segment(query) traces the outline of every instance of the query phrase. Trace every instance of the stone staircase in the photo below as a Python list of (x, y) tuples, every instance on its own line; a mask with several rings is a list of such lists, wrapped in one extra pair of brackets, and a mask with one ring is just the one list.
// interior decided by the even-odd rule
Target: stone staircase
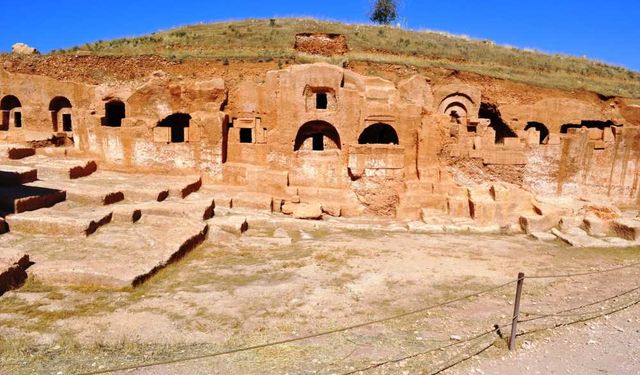
[(139, 285), (168, 264), (179, 259), (206, 239), (208, 231), (207, 221), (214, 215), (215, 204), (212, 195), (197, 193), (203, 182), (198, 175), (176, 176), (137, 174), (99, 170), (96, 161), (80, 158), (68, 158), (61, 151), (41, 154), (13, 158), (8, 151), (0, 156), (0, 206), (2, 210), (0, 229), (4, 246), (20, 253), (28, 254), (35, 264), (29, 271), (42, 280), (55, 283), (88, 284), (115, 287)]

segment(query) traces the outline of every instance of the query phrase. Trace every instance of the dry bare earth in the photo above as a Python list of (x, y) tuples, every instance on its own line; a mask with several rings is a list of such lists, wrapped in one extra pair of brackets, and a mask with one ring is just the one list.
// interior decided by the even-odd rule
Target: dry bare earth
[[(517, 272), (550, 273), (610, 266), (637, 259), (636, 250), (575, 250), (558, 243), (535, 242), (524, 237), (433, 235), (344, 230), (328, 225), (281, 220), (276, 223), (264, 216), (243, 236), (212, 229), (210, 242), (193, 251), (186, 259), (164, 270), (138, 289), (109, 289), (56, 287), (31, 279), (23, 289), (5, 294), (0, 304), (1, 371), (8, 373), (75, 373), (179, 358), (295, 337), (401, 313), (512, 280)], [(138, 373), (340, 373), (451, 343), (451, 334), (465, 337), (491, 329), (494, 324), (508, 323), (512, 308), (513, 288), (509, 288), (442, 308), (315, 339), (169, 366), (140, 369)], [(531, 281), (526, 284), (524, 308), (533, 311), (552, 311), (630, 287), (635, 269), (626, 269), (615, 273), (571, 280)], [(373, 369), (372, 373), (427, 372), (438, 368), (459, 353), (474, 349), (468, 345)], [(504, 354), (504, 342), (498, 339), (493, 356)], [(497, 338), (487, 335), (488, 344)]]
[(541, 340), (533, 341), (522, 340), (519, 352), (496, 359), (489, 359), (485, 357), (478, 357), (451, 373), (456, 374), (541, 374), (605, 374), (634, 375), (640, 373), (640, 321), (639, 317), (640, 308), (637, 304), (629, 310), (594, 321), (560, 329)]

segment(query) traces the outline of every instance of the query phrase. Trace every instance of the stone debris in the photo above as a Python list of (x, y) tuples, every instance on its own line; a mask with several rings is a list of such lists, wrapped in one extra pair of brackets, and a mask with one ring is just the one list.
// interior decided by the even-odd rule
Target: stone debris
[(556, 240), (558, 238), (553, 233), (545, 232), (532, 232), (534, 233), (530, 233), (530, 236), (540, 241), (543, 241), (547, 242)]
[(18, 253), (9, 249), (0, 248), (0, 296), (7, 292), (18, 288), (24, 284), (28, 276), (27, 271), (34, 263), (30, 261), (29, 255), (18, 255)]
[[(284, 205), (288, 207), (286, 209), (295, 219), (314, 220), (318, 220), (322, 219), (323, 213), (321, 205), (320, 204), (298, 203), (300, 204)], [(283, 213), (286, 213), (284, 207), (283, 205)]]
[(621, 238), (631, 241), (635, 241), (640, 240), (640, 220), (630, 219), (626, 219), (625, 218), (621, 219), (613, 220), (610, 225), (611, 227), (611, 231)]
[(215, 216), (207, 221), (208, 224), (238, 235), (243, 233), (247, 231), (249, 227), (247, 220), (245, 216), (230, 214), (232, 215), (220, 216)]

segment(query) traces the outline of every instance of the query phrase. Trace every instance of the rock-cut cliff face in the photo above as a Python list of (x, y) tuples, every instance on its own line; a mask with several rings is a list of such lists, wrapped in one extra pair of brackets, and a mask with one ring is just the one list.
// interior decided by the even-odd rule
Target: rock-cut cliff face
[[(133, 171), (159, 171), (175, 174), (198, 172), (209, 182), (276, 197), (278, 201), (303, 200), (322, 203), (329, 210), (344, 216), (369, 215), (416, 218), (427, 209), (441, 214), (475, 218), (485, 215), (500, 222), (510, 209), (536, 212), (533, 202), (522, 205), (517, 202), (534, 200), (533, 195), (554, 196), (562, 195), (595, 197), (631, 207), (638, 204), (639, 133), (640, 102), (621, 98), (606, 98), (597, 102), (568, 94), (531, 99), (500, 98), (492, 91), (490, 103), (479, 85), (453, 78), (439, 78), (436, 82), (418, 73), (396, 80), (360, 74), (352, 70), (322, 63), (293, 66), (245, 76), (226, 75), (189, 78), (156, 70), (145, 79), (98, 85), (56, 80), (49, 77), (0, 71), (0, 94), (1, 104), (0, 142), (66, 146), (69, 152), (94, 157), (105, 167)], [(507, 186), (515, 193), (497, 197), (489, 189), (492, 185)], [(488, 209), (485, 198), (493, 201)]]

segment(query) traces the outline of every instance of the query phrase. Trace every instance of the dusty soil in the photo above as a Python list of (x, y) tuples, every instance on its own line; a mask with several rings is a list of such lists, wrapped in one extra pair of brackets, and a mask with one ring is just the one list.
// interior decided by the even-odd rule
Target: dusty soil
[[(265, 222), (240, 236), (220, 231), (210, 232), (210, 241), (136, 289), (106, 289), (90, 287), (58, 287), (30, 279), (23, 288), (3, 295), (0, 307), (0, 373), (71, 373), (101, 370), (191, 356), (320, 332), (410, 311), (515, 279), (518, 270), (530, 274), (553, 274), (618, 265), (638, 259), (637, 250), (576, 250), (557, 243), (536, 242), (523, 236), (429, 235), (337, 229), (305, 222)], [(344, 373), (451, 343), (452, 335), (466, 338), (491, 329), (494, 324), (507, 324), (512, 310), (513, 284), (494, 292), (436, 309), (309, 340), (169, 366), (144, 368), (133, 373), (216, 373), (227, 374)], [(567, 279), (526, 281), (523, 310), (532, 314), (548, 312), (603, 298), (634, 286), (636, 269), (630, 268), (607, 274)], [(430, 373), (475, 347), (462, 345), (374, 368), (370, 373)], [(492, 333), (473, 345), (495, 343), (490, 358), (504, 354), (504, 341)], [(544, 328), (555, 322), (542, 319), (521, 329), (525, 330)], [(533, 335), (526, 338), (537, 345), (540, 339)], [(280, 236), (285, 230), (293, 243)]]
[(484, 356), (478, 357), (450, 373), (455, 374), (546, 374), (608, 374), (631, 375), (637, 374), (640, 370), (640, 321), (638, 317), (640, 306), (636, 305), (626, 311), (589, 322), (563, 328), (548, 334), (546, 338), (536, 341), (522, 340), (518, 353), (506, 355), (496, 359), (489, 359)]

